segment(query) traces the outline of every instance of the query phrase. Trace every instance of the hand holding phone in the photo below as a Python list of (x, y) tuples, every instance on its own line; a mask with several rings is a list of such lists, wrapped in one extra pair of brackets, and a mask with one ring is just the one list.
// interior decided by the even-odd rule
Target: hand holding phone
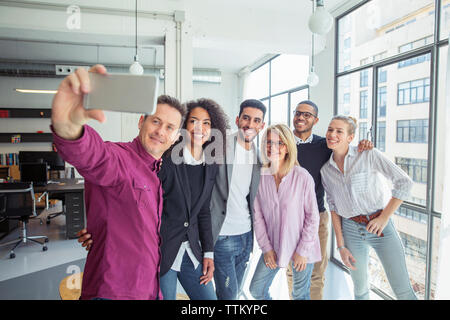
[(70, 140), (78, 139), (81, 135), (83, 125), (92, 119), (103, 122), (107, 119), (102, 110), (132, 112), (150, 114), (154, 113), (156, 109), (158, 90), (158, 78), (152, 75), (107, 74), (106, 68), (102, 65), (96, 65), (89, 69), (89, 71), (84, 68), (79, 68), (73, 73), (69, 75), (62, 81), (54, 98), (52, 104), (52, 125), (57, 135), (65, 139)]
[[(51, 120), (55, 133), (63, 139), (72, 140), (78, 139), (81, 136), (83, 125), (87, 123), (91, 118), (103, 123), (106, 119), (102, 110), (86, 110), (83, 105), (83, 96), (90, 91), (90, 82), (88, 72), (85, 68), (79, 68), (74, 72), (67, 76), (60, 84), (52, 102), (52, 113)], [(89, 69), (89, 72), (96, 73), (103, 75), (107, 74), (106, 68), (102, 65), (95, 65)]]
[(159, 79), (153, 75), (110, 74), (102, 74), (90, 72), (89, 77), (91, 90), (84, 97), (84, 107), (87, 109), (97, 109), (113, 111), (127, 112), (145, 114), (153, 114), (156, 109)]

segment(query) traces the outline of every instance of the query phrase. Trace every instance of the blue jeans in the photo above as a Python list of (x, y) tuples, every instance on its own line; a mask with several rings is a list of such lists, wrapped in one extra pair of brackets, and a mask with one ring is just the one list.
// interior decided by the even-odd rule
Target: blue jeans
[(382, 264), (391, 287), (398, 300), (416, 300), (417, 298), (411, 285), (407, 269), (405, 258), (405, 254), (402, 242), (397, 232), (391, 219), (383, 231), (384, 237), (380, 237), (367, 231), (366, 226), (349, 219), (342, 218), (342, 229), (346, 248), (349, 249), (356, 261), (355, 266), (357, 270), (349, 270), (354, 284), (354, 291), (355, 299), (360, 300), (369, 300), (369, 294), (368, 270), (369, 256), (369, 247), (373, 247)]
[[(272, 300), (272, 297), (270, 296), (269, 289), (274, 279), (280, 268), (271, 269), (265, 265), (263, 253), (261, 255), (250, 285), (250, 292), (256, 300)], [(292, 296), (293, 300), (310, 300), (310, 290), (311, 276), (314, 265), (313, 263), (308, 263), (305, 270), (298, 272), (292, 266), (293, 277), (293, 283)]]
[(242, 235), (228, 236), (219, 236), (214, 249), (214, 255), (215, 267), (214, 276), (217, 298), (220, 300), (237, 300), (242, 290), (243, 279), (249, 260), (250, 254), (253, 248), (253, 235), (251, 231)]
[(164, 300), (176, 300), (177, 279), (178, 279), (191, 300), (217, 300), (212, 281), (205, 285), (200, 284), (200, 278), (203, 274), (203, 265), (200, 263), (195, 270), (194, 266), (187, 252), (184, 253), (181, 265), (180, 272), (169, 270), (167, 273), (160, 277), (160, 285)]

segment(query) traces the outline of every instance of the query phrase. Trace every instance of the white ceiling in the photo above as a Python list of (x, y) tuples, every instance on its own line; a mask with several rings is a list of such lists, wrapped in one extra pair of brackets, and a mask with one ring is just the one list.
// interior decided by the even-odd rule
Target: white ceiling
[[(139, 53), (140, 59), (147, 65), (163, 65), (162, 38), (165, 29), (173, 26), (172, 22), (153, 19), (149, 12), (167, 13), (172, 14), (175, 9), (186, 12), (184, 31), (192, 34), (193, 44), (194, 67), (219, 69), (225, 72), (236, 72), (267, 54), (287, 53), (292, 54), (310, 54), (311, 34), (307, 27), (307, 21), (312, 9), (312, 0), (151, 0), (138, 0), (138, 7), (140, 12), (138, 45), (142, 47)], [(4, 1), (0, 0), (0, 39), (27, 39), (33, 41), (12, 46), (10, 41), (0, 41), (0, 57), (9, 58), (20, 57), (27, 60), (64, 60), (79, 59), (93, 64), (101, 55), (101, 62), (106, 64), (105, 59), (112, 64), (126, 64), (131, 60), (134, 53), (134, 0), (52, 0)], [(65, 25), (68, 15), (64, 9), (73, 4), (77, 4), (81, 9), (81, 30), (69, 30)], [(347, 0), (325, 0), (325, 7), (332, 12)], [(60, 53), (57, 47), (65, 43), (72, 46), (83, 43), (92, 44), (81, 48), (85, 55), (71, 49), (66, 45)]]

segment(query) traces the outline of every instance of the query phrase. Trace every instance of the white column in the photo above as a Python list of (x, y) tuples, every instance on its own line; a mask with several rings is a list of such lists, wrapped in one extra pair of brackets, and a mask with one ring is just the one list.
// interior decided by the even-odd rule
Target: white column
[(166, 31), (165, 38), (165, 94), (173, 96), (179, 99), (183, 102), (192, 99), (193, 95), (192, 71), (193, 67), (193, 60), (192, 37), (191, 30), (186, 26), (184, 12), (180, 11), (175, 11), (174, 26)]

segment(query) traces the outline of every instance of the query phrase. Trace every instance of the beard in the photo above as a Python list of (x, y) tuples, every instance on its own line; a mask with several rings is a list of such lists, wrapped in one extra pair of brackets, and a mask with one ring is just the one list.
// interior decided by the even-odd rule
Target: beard
[(247, 143), (252, 142), (257, 135), (257, 133), (255, 133), (255, 135), (249, 137), (249, 136), (245, 134), (245, 131), (249, 129), (248, 127), (243, 127), (245, 128), (239, 128), (238, 133), (240, 138), (246, 142)]

